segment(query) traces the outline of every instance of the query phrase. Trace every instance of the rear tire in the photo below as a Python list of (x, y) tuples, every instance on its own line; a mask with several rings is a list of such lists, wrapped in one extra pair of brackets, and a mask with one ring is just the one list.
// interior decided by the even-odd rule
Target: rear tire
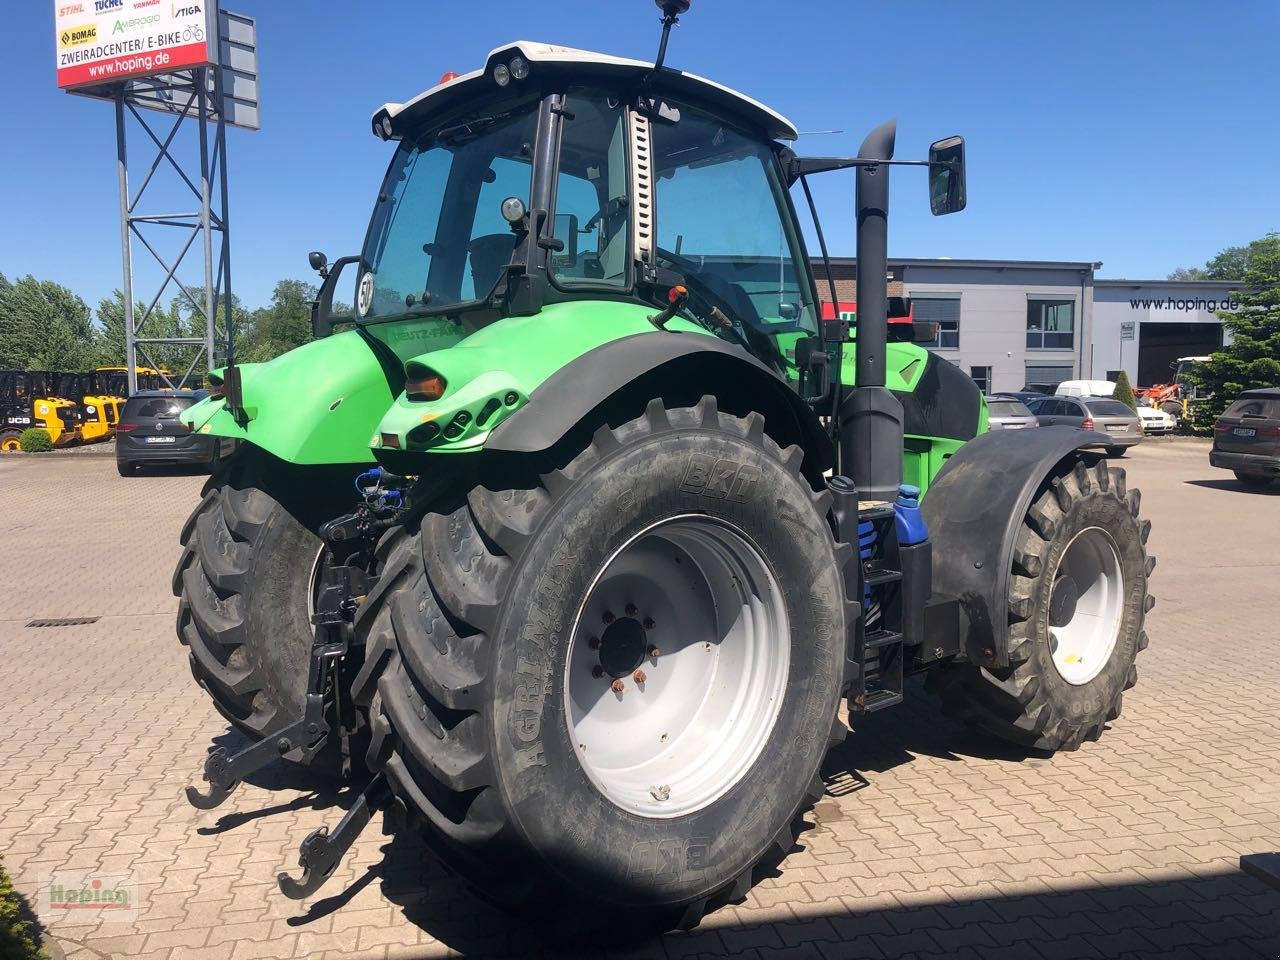
[[(1008, 601), (1010, 664), (1007, 668), (983, 668), (966, 662), (935, 667), (927, 679), (926, 688), (940, 697), (944, 711), (982, 732), (1038, 750), (1075, 750), (1086, 740), (1098, 740), (1107, 722), (1120, 716), (1123, 693), (1137, 682), (1136, 655), (1149, 644), (1142, 622), (1155, 601), (1147, 592), (1148, 577), (1156, 563), (1145, 550), (1151, 522), (1139, 519), (1140, 492), (1127, 490), (1125, 470), (1100, 463), (1091, 468), (1078, 460), (1072, 469), (1052, 478), (1029, 508), (1014, 546)], [(1077, 620), (1080, 629), (1096, 625), (1078, 636), (1070, 633)]]
[[(643, 416), (614, 430), (604, 427), (565, 467), (513, 487), (510, 468), (424, 515), (419, 524), (391, 532), (380, 547), (382, 577), (356, 617), (367, 660), (353, 693), (370, 708), (370, 766), (385, 770), (399, 800), (434, 852), (482, 894), (563, 935), (598, 930), (610, 939), (697, 924), (707, 910), (745, 897), (759, 868), (791, 850), (797, 815), (822, 795), (819, 762), (846, 731), (835, 715), (844, 682), (846, 616), (841, 569), (852, 551), (837, 550), (826, 517), (829, 502), (801, 477), (799, 448), (783, 451), (763, 432), (763, 418), (722, 415), (708, 396), (695, 408), (667, 410), (654, 400)], [(734, 681), (733, 653), (747, 649), (747, 634), (783, 643), (787, 666), (776, 671), (776, 693), (754, 700), (748, 683), (732, 723), (760, 733), (734, 754), (727, 745), (739, 729), (719, 726), (715, 690)], [(717, 561), (678, 525), (751, 545), (732, 555), (740, 575), (709, 603), (701, 585), (712, 580)], [(582, 718), (617, 724), (614, 735), (591, 739)], [(614, 772), (642, 766), (655, 782), (639, 787)], [(675, 612), (701, 612), (714, 644)], [(684, 689), (680, 682), (709, 663), (708, 683)], [(666, 546), (626, 564), (650, 535)], [(742, 676), (765, 671), (772, 658), (758, 655)], [(675, 594), (650, 591), (653, 580), (677, 585)], [(777, 591), (753, 589), (762, 569)], [(666, 727), (672, 705), (692, 711)], [(612, 662), (633, 639), (638, 655)]]
[(1118, 446), (1110, 446), (1106, 448), (1106, 455), (1111, 458), (1122, 458), (1125, 454), (1127, 448)]
[(20, 452), (21, 448), (20, 439), (21, 431), (12, 429), (0, 430), (0, 452), (7, 453)]
[(122, 477), (132, 477), (136, 475), (137, 469), (137, 465), (130, 461), (116, 460), (118, 474)]
[(1233, 471), (1238, 481), (1244, 485), (1251, 488), (1260, 489), (1270, 486), (1274, 479), (1268, 476), (1237, 471)]
[[(253, 741), (272, 734), (301, 716), (313, 633), (309, 618), (314, 576), (322, 545), (315, 531), (320, 523), (339, 514), (350, 498), (339, 493), (318, 474), (300, 482), (287, 465), (249, 448), (206, 483), (201, 502), (185, 523), (180, 536), (183, 550), (171, 583), (179, 604), (176, 626), (179, 640), (188, 647), (191, 672), (212, 699), (219, 713)], [(338, 765), (341, 759), (336, 748), (322, 754), (321, 765)]]

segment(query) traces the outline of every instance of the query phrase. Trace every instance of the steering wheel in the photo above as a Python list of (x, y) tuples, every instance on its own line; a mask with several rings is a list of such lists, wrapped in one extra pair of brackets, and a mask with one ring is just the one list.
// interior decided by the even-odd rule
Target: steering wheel
[[(763, 331), (763, 321), (751, 300), (741, 289), (713, 274), (699, 274), (693, 261), (660, 247), (654, 247), (658, 259), (681, 274), (690, 293), (716, 309), (733, 324), (728, 330), (750, 352), (782, 373), (786, 368), (786, 360), (772, 337)], [(719, 332), (724, 326), (715, 322), (710, 309), (698, 310), (691, 304), (692, 309)]]

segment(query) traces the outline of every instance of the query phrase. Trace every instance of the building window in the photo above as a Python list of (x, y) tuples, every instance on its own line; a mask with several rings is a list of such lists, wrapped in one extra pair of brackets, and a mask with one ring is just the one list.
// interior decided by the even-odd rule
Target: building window
[(990, 393), (991, 376), (992, 366), (975, 366), (971, 368), (971, 377), (985, 396)]
[(1074, 300), (1052, 299), (1029, 299), (1028, 304), (1026, 345), (1028, 349), (1072, 349), (1074, 342)]
[(923, 297), (913, 294), (911, 299), (913, 319), (918, 322), (929, 322), (938, 324), (938, 334), (933, 343), (925, 345), (934, 349), (955, 350), (959, 348), (960, 299), (956, 297)]
[(1053, 394), (1060, 383), (1073, 379), (1074, 371), (1072, 365), (1034, 365), (1028, 364), (1026, 370), (1025, 389), (1042, 392), (1048, 394)]
[(1119, 374), (1123, 371), (1117, 370), (1108, 370), (1106, 373), (1106, 380), (1113, 382), (1118, 381)]

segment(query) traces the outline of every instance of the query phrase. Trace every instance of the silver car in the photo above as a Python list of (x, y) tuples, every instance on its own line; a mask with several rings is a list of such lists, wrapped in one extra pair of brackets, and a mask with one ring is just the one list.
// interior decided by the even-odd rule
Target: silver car
[(992, 396), (987, 399), (990, 430), (1004, 430), (1036, 427), (1040, 424), (1037, 419), (1022, 401), (1011, 397)]
[(1137, 414), (1126, 405), (1114, 399), (1051, 396), (1030, 403), (1030, 408), (1042, 426), (1067, 425), (1104, 434), (1095, 445), (1104, 447), (1108, 456), (1122, 456), (1126, 449), (1140, 442), (1143, 437), (1141, 422)]

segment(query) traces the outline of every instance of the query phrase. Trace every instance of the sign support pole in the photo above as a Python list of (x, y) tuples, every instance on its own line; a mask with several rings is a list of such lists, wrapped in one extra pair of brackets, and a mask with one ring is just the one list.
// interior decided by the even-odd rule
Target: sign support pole
[(137, 391), (136, 356), (132, 266), (130, 234), (130, 210), (125, 113), (125, 97), (123, 89), (115, 101), (117, 144), (117, 156), (123, 274), (123, 318), (125, 333), (127, 388), (130, 395)]

